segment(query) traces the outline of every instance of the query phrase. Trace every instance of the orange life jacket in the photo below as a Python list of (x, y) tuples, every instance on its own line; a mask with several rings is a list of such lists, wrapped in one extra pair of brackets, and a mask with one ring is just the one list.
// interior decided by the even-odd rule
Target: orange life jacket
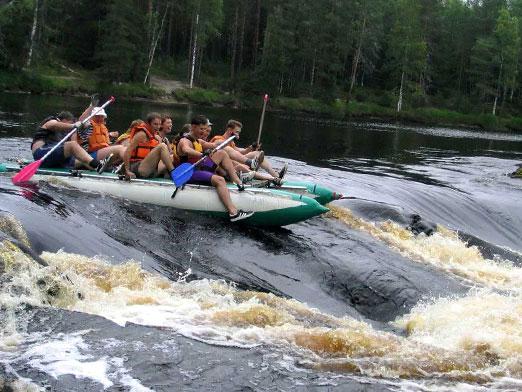
[[(214, 136), (211, 140), (210, 143), (220, 142), (220, 143), (226, 140), (225, 136), (223, 135), (216, 135), (218, 136)], [(234, 141), (232, 141), (227, 145), (235, 149), (236, 147)]]
[(159, 144), (158, 140), (154, 136), (150, 128), (147, 124), (140, 124), (132, 128), (130, 135), (131, 141), (137, 132), (145, 132), (148, 138), (146, 142), (139, 143), (135, 149), (131, 153), (130, 161), (134, 162), (143, 160), (150, 152), (154, 148)]
[(103, 148), (110, 146), (109, 132), (106, 126), (102, 121), (102, 123), (98, 123), (91, 120), (92, 133), (90, 135), (88, 139), (88, 152), (93, 152)]

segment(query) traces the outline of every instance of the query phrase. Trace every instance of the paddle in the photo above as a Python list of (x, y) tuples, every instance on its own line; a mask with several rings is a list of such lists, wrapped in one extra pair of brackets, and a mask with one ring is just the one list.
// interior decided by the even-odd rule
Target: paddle
[[(41, 158), (25, 166), (19, 173), (15, 175), (12, 179), (13, 184), (18, 185), (21, 183), (29, 181), (31, 178), (37, 171), (44, 160), (50, 155), (62, 144), (68, 139), (77, 131), (77, 127), (75, 127), (61, 140), (49, 151)], [(87, 122), (100, 111), (102, 110), (116, 99), (112, 97), (94, 112), (82, 121), (82, 125)]]
[(269, 98), (268, 94), (265, 94), (264, 96), (264, 100), (262, 112), (258, 134), (257, 141), (257, 146), (259, 146), (261, 137), (262, 130), (266, 108), (267, 103)]
[[(188, 163), (184, 163), (179, 166), (175, 169), (171, 175), (173, 181), (177, 188), (183, 186), (192, 176), (194, 172), (196, 166), (200, 164), (207, 156), (202, 156), (198, 161), (193, 164)], [(212, 150), (212, 152), (222, 149), (224, 147), (237, 137), (235, 134), (224, 141)]]

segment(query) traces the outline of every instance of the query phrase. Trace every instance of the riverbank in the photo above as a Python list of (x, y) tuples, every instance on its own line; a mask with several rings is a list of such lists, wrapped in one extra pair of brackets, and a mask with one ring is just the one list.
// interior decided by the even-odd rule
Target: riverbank
[[(114, 95), (120, 98), (151, 101), (166, 104), (195, 104), (205, 106), (243, 108), (241, 109), (257, 108), (261, 107), (261, 97), (252, 95), (239, 95), (212, 89), (196, 88), (190, 89), (182, 82), (152, 77), (152, 86), (147, 86), (141, 83), (127, 83), (109, 84), (98, 81), (92, 74), (63, 67), (63, 70), (50, 69), (14, 72), (0, 71), (0, 91), (19, 92), (34, 94), (50, 94), (80, 96), (86, 96), (96, 92), (106, 95)], [(326, 119), (343, 120), (353, 119), (391, 121), (430, 125), (460, 127), (473, 127), (488, 130), (522, 132), (522, 116), (494, 116), (489, 113), (465, 113), (433, 107), (409, 108), (397, 113), (395, 108), (372, 102), (362, 102), (353, 100), (348, 103), (340, 98), (328, 103), (310, 97), (297, 98), (277, 97), (270, 100), (267, 111), (284, 112), (292, 116), (300, 116), (304, 115)]]

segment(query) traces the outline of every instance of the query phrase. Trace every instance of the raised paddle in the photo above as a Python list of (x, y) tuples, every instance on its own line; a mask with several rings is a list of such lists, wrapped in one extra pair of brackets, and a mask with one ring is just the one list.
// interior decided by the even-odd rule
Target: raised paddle
[[(177, 188), (183, 186), (192, 176), (196, 167), (206, 158), (206, 155), (193, 164), (188, 163), (184, 163), (179, 166), (171, 173), (171, 177), (173, 181)], [(224, 141), (212, 150), (212, 152), (222, 149), (224, 147), (236, 138), (235, 134)]]
[[(77, 131), (77, 127), (75, 127), (61, 140), (49, 151), (41, 158), (25, 166), (19, 173), (12, 177), (13, 184), (17, 185), (21, 183), (29, 181), (31, 178), (37, 171), (44, 160), (51, 154), (62, 144), (68, 139)], [(89, 121), (95, 115), (102, 110), (111, 103), (115, 101), (115, 97), (110, 97), (110, 99), (106, 102), (94, 112), (82, 121), (82, 125)]]
[(269, 98), (268, 94), (265, 94), (263, 99), (264, 99), (263, 107), (261, 116), (258, 134), (257, 141), (257, 146), (259, 146), (261, 137), (262, 130), (266, 108), (267, 103)]

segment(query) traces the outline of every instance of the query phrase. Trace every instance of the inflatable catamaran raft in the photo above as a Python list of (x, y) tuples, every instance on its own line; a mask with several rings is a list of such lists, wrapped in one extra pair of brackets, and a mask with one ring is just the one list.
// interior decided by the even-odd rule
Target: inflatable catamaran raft
[[(171, 181), (160, 179), (135, 179), (131, 181), (123, 181), (118, 175), (111, 173), (97, 174), (96, 171), (40, 168), (36, 173), (34, 180), (50, 182), (55, 185), (72, 187), (82, 191), (93, 192), (126, 199), (137, 202), (209, 214), (216, 216), (227, 217), (228, 215), (214, 188), (208, 186), (188, 184), (177, 192), (175, 197), (172, 197), (175, 187)], [(258, 226), (282, 226), (299, 222), (324, 213), (329, 209), (323, 205), (342, 196), (328, 189), (312, 183), (300, 182), (285, 182), (282, 187), (268, 188), (255, 183), (251, 186), (247, 186), (245, 191), (239, 193), (234, 185), (230, 185), (230, 191), (232, 200), (239, 209), (255, 211), (254, 215), (244, 221), (246, 224)], [(0, 172), (11, 173), (17, 173), (22, 169), (23, 165), (11, 163), (0, 164)]]

